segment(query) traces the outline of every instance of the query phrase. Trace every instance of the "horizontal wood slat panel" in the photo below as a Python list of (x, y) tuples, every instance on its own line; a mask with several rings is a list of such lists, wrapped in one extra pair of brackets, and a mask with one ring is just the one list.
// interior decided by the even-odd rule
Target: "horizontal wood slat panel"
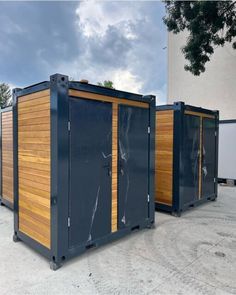
[(49, 90), (38, 92), (19, 98), (18, 109), (18, 159), (19, 205), (19, 228), (22, 232), (46, 247), (50, 249), (51, 245), (50, 232), (50, 222), (51, 218), (50, 213), (50, 103)]
[[(32, 144), (32, 142), (30, 145), (30, 149), (36, 151), (45, 151), (49, 152), (50, 150), (50, 146), (47, 145), (49, 144)], [(24, 151), (29, 151), (29, 145), (27, 144), (22, 143), (20, 146), (20, 149), (18, 146), (18, 150), (19, 152)]]
[(41, 150), (42, 151), (35, 150), (37, 151), (30, 150), (26, 150), (22, 149), (18, 151), (19, 153), (19, 155), (25, 156), (36, 157), (40, 157), (48, 159), (50, 157), (50, 153), (49, 151), (45, 151)]
[(46, 117), (50, 115), (50, 110), (44, 109), (46, 110), (37, 111), (39, 112), (28, 113), (24, 113), (24, 112), (23, 110), (21, 114), (21, 110), (18, 110), (18, 119), (21, 120), (28, 119), (32, 119), (32, 120), (36, 118)]
[(27, 125), (21, 124), (21, 132), (26, 131), (26, 132), (30, 132), (33, 131), (33, 132), (37, 131), (37, 130), (42, 132), (43, 131), (49, 131), (49, 127), (50, 127), (48, 123), (41, 123), (37, 124), (33, 125), (34, 124)]
[(13, 188), (13, 129), (13, 124), (12, 111), (2, 112), (2, 198), (13, 204), (13, 195), (14, 197)]
[[(23, 102), (29, 101), (30, 99), (30, 101), (36, 99), (47, 97), (47, 98), (50, 97), (50, 90), (48, 89), (45, 90), (33, 93), (19, 97), (18, 96), (19, 105)], [(27, 105), (26, 103), (25, 105)]]
[(159, 202), (168, 205), (172, 206), (172, 190), (173, 184), (172, 186), (173, 178), (173, 139), (174, 117), (174, 113), (172, 109), (167, 111), (160, 111), (156, 112), (156, 149), (155, 153), (156, 157), (156, 179), (155, 198), (156, 202)]
[(186, 110), (185, 110), (184, 114), (197, 116), (201, 117), (210, 118), (214, 119), (216, 117), (213, 115), (207, 114), (199, 112), (192, 111)]
[(29, 167), (20, 167), (18, 170), (19, 173), (23, 173), (32, 175), (32, 177), (43, 177), (49, 179), (50, 179), (50, 171), (40, 170)]
[(50, 124), (50, 119), (47, 115), (46, 117), (35, 118), (29, 119), (18, 119), (18, 126), (26, 126), (31, 125), (29, 126), (37, 125), (46, 124)]
[[(26, 107), (24, 103), (19, 104), (19, 108), (18, 109), (23, 112), (24, 112), (24, 114), (30, 113), (34, 113), (40, 111), (44, 111), (46, 109), (50, 108), (50, 104), (47, 100), (47, 102), (42, 104), (37, 104)], [(38, 101), (36, 100), (35, 100), (36, 102)], [(30, 102), (32, 101), (27, 101)], [(25, 106), (22, 106), (23, 105)]]
[(113, 97), (87, 92), (75, 90), (70, 89), (69, 91), (69, 95), (71, 96), (89, 99), (102, 101), (111, 102), (119, 104), (123, 104), (140, 107), (147, 108), (149, 108), (149, 104), (144, 102), (135, 101)]
[(48, 172), (50, 172), (50, 168), (48, 164), (42, 164), (31, 162), (21, 161), (21, 165), (20, 165), (19, 169), (22, 168), (22, 169), (27, 168), (31, 168), (37, 170), (45, 171), (45, 173)]

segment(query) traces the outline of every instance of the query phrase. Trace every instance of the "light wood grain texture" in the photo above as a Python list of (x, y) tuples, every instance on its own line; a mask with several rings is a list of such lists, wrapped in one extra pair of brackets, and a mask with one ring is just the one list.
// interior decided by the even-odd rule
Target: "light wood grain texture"
[(81, 91), (69, 89), (69, 95), (71, 96), (89, 99), (102, 101), (109, 102), (113, 102), (119, 104), (123, 104), (140, 107), (147, 108), (149, 108), (149, 104), (144, 102), (135, 101), (113, 97), (108, 96), (104, 95), (96, 94), (88, 92)]
[(18, 101), (21, 102), (31, 101), (31, 103), (27, 104), (28, 103), (24, 104), (24, 107), (30, 105), (38, 104), (34, 101), (32, 100), (42, 98), (48, 97), (47, 98), (50, 96), (50, 90), (48, 89), (45, 90), (33, 93), (19, 97), (18, 96)]
[(156, 149), (155, 153), (156, 157), (155, 156), (156, 161), (155, 165), (156, 173), (156, 177), (155, 200), (156, 202), (172, 206), (172, 196), (173, 184), (172, 186), (173, 178), (173, 135), (174, 113), (171, 109), (166, 111), (160, 111), (156, 112)]
[(117, 172), (118, 160), (118, 138), (117, 140), (118, 134), (118, 128), (117, 124), (118, 118), (118, 104), (114, 103), (113, 102), (112, 121), (112, 232), (113, 232), (117, 231), (117, 222), (118, 218), (117, 213), (118, 215), (117, 204), (118, 190), (117, 186), (118, 170)]
[(51, 218), (50, 213), (50, 102), (49, 89), (39, 92), (24, 96), (19, 98), (18, 107), (18, 172), (19, 194), (19, 230), (46, 247), (50, 249), (51, 245), (51, 240), (50, 236), (51, 232), (50, 222)]
[(11, 204), (13, 205), (14, 192), (13, 191), (13, 131), (12, 133), (13, 126), (13, 122), (12, 111), (2, 112), (2, 198), (6, 200)]
[(192, 115), (201, 117), (210, 118), (214, 119), (216, 117), (214, 115), (204, 114), (206, 113), (197, 112), (186, 110), (185, 110), (184, 114)]

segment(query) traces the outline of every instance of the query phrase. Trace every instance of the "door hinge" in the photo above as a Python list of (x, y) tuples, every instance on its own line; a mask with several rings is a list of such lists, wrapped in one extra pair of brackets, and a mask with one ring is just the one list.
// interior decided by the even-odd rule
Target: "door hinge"
[(217, 136), (217, 131), (215, 131), (215, 136)]
[(71, 129), (71, 125), (69, 120), (68, 122), (68, 131), (72, 130)]
[(70, 217), (68, 217), (68, 228), (69, 228), (71, 224), (70, 219)]
[(150, 201), (150, 197), (148, 193), (147, 200), (149, 203)]
[(214, 178), (214, 183), (216, 183), (216, 178)]
[(148, 126), (148, 134), (150, 134), (150, 126)]

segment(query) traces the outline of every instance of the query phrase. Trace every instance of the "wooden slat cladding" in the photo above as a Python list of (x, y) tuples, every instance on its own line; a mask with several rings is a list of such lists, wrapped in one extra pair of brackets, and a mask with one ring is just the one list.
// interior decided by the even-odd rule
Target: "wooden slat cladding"
[(18, 166), (19, 192), (19, 230), (46, 247), (50, 249), (51, 245), (50, 232), (50, 149), (50, 94), (49, 90), (42, 91), (27, 95), (19, 98), (18, 107)]
[(156, 202), (161, 203), (168, 205), (172, 205), (172, 187), (173, 187), (172, 183), (173, 179), (173, 135), (174, 113), (171, 109), (166, 111), (160, 111), (156, 112), (156, 152), (155, 150), (156, 156), (156, 179), (155, 198)]
[(14, 197), (13, 188), (13, 130), (12, 111), (2, 112), (2, 198), (9, 202), (13, 205), (13, 195)]
[(124, 104), (132, 106), (142, 107), (145, 108), (149, 108), (149, 104), (145, 102), (135, 101), (119, 98), (107, 96), (106, 95), (96, 94), (94, 93), (81, 91), (69, 89), (69, 95), (71, 96), (89, 99), (102, 101), (115, 103), (118, 104)]
[(208, 114), (204, 113), (198, 112), (193, 111), (185, 110), (184, 114), (192, 115), (197, 116), (204, 118), (209, 118), (213, 119), (216, 117), (213, 115)]
[(117, 230), (117, 223), (118, 217), (117, 213), (118, 201), (117, 203), (118, 197), (118, 187), (117, 189), (118, 183), (117, 185), (118, 173), (117, 169), (118, 163), (118, 105), (115, 103), (113, 103), (112, 122), (112, 232), (118, 231)]

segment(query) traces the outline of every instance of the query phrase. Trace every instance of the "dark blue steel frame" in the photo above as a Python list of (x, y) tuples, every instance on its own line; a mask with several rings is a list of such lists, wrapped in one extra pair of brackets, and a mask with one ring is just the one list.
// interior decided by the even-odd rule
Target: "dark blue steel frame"
[[(149, 104), (150, 135), (149, 138), (149, 203), (149, 218), (139, 225), (139, 229), (153, 227), (155, 220), (154, 194), (155, 156), (155, 96), (150, 95), (146, 96), (110, 89), (80, 82), (69, 82), (67, 76), (59, 74), (55, 74), (50, 77), (50, 82), (46, 81), (23, 89), (14, 89), (13, 94), (13, 126), (14, 148), (14, 160), (15, 164), (14, 175), (14, 233), (13, 240), (16, 242), (21, 240), (50, 260), (50, 265), (53, 270), (57, 269), (62, 265), (63, 261), (83, 253), (87, 250), (107, 243), (115, 240), (137, 229), (137, 227), (133, 228), (126, 228), (96, 240), (92, 240), (91, 244), (81, 245), (73, 248), (69, 248), (69, 230), (68, 226), (69, 208), (69, 136), (68, 128), (69, 116), (69, 89), (72, 89), (136, 101), (145, 102)], [(18, 154), (17, 105), (18, 97), (39, 91), (45, 90), (50, 89), (51, 139), (51, 248), (49, 249), (19, 231), (18, 201)]]
[(196, 112), (202, 113), (215, 116), (216, 128), (215, 132), (216, 132), (215, 140), (216, 148), (215, 171), (215, 180), (217, 180), (218, 170), (218, 152), (219, 118), (219, 111), (214, 111), (198, 107), (187, 105), (183, 102), (179, 101), (181, 102), (176, 102), (172, 105), (165, 105), (157, 106), (156, 109), (157, 112), (163, 110), (174, 110), (174, 128), (173, 132), (174, 136), (173, 141), (173, 178), (172, 187), (173, 191), (172, 196), (172, 206), (167, 205), (155, 202), (155, 209), (170, 212), (176, 216), (181, 216), (181, 213), (191, 207), (194, 207), (203, 203), (209, 200), (216, 200), (218, 193), (218, 188), (217, 181), (215, 181), (215, 194), (187, 204), (184, 204), (182, 201), (179, 188), (180, 178), (180, 161), (181, 151), (183, 144), (183, 140), (182, 136), (184, 120), (184, 113), (186, 110)]
[[(7, 106), (9, 107), (3, 108), (0, 111), (0, 205), (5, 206), (12, 210), (13, 210), (13, 204), (7, 200), (2, 197), (2, 113), (10, 111), (12, 111), (12, 106)], [(14, 163), (13, 164), (14, 166)]]

